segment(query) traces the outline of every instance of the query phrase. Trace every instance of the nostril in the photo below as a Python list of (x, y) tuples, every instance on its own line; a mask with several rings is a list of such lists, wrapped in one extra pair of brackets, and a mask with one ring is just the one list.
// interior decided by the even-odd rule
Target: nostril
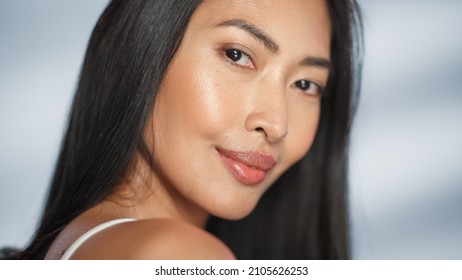
[(258, 132), (260, 132), (266, 134), (265, 130), (261, 127), (257, 127), (255, 130)]

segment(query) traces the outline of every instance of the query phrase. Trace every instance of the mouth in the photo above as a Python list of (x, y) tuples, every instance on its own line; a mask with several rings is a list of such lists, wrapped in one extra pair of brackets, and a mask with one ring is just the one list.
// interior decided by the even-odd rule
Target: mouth
[(260, 183), (265, 179), (268, 172), (270, 170), (275, 166), (276, 162), (273, 156), (263, 154), (259, 152), (250, 151), (246, 152), (217, 149), (225, 166), (232, 175), (241, 183), (247, 185), (256, 185)]

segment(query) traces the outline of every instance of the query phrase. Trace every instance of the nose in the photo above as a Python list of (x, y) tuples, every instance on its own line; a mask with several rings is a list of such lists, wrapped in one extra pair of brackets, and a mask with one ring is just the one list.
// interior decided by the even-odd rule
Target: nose
[(288, 134), (287, 109), (287, 101), (285, 92), (283, 88), (276, 89), (276, 87), (267, 86), (266, 88), (260, 88), (252, 100), (251, 109), (247, 115), (245, 121), (245, 129), (250, 132), (259, 134), (266, 138), (267, 142), (275, 143), (280, 141)]

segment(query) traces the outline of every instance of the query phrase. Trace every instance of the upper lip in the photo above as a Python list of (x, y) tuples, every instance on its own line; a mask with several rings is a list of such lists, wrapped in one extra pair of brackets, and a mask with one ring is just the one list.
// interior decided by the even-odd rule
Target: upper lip
[(253, 167), (259, 170), (266, 171), (274, 167), (276, 161), (273, 156), (269, 155), (256, 151), (235, 151), (222, 149), (218, 148), (219, 153), (226, 157), (240, 162), (248, 166)]

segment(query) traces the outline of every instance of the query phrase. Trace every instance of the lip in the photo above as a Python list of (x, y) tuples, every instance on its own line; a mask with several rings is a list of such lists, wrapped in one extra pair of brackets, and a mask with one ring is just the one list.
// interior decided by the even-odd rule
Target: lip
[(273, 168), (276, 163), (276, 161), (273, 156), (264, 154), (260, 152), (250, 151), (234, 151), (222, 149), (217, 149), (225, 166), (228, 170), (237, 180), (246, 185), (254, 185), (258, 184), (264, 180), (268, 171)]

